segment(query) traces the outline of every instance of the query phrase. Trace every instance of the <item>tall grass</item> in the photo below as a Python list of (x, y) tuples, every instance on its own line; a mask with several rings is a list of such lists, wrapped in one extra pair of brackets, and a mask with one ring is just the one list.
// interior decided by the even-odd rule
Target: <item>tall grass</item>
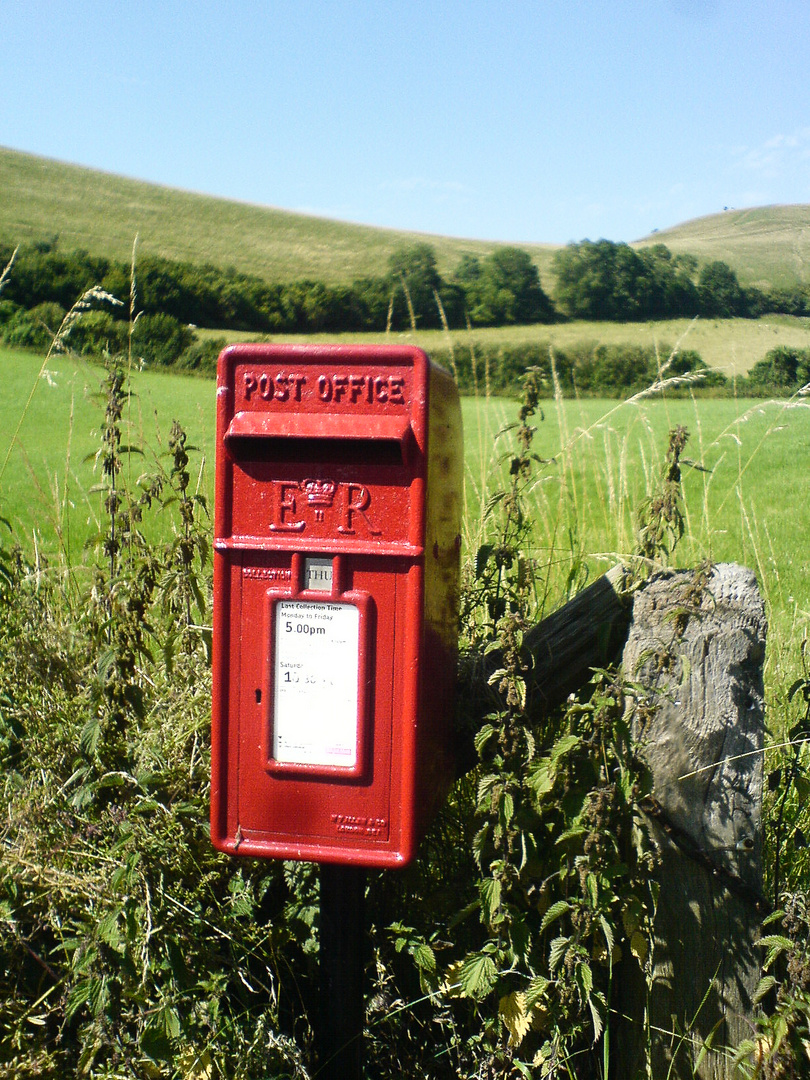
[[(63, 1027), (85, 1055), (105, 1057), (112, 1075), (117, 1064), (107, 1036), (124, 1030), (120, 1009), (105, 987), (118, 985), (126, 1000), (127, 1051), (140, 1068), (174, 1059), (173, 1076), (185, 1067), (178, 1046), (194, 1046), (188, 1075), (203, 1075), (209, 1061), (223, 1062), (259, 1030), (266, 1043), (282, 1029), (280, 1000), (306, 1000), (316, 898), (306, 870), (226, 865), (209, 850), (205, 825), (207, 672), (201, 648), (192, 661), (173, 643), (170, 626), (181, 612), (190, 626), (188, 594), (167, 592), (174, 578), (162, 574), (149, 585), (165, 600), (151, 609), (155, 641), (124, 668), (125, 689), (138, 686), (141, 711), (111, 730), (106, 759), (92, 744), (94, 719), (102, 718), (110, 661), (106, 626), (97, 625), (93, 641), (83, 639), (101, 571), (111, 595), (125, 569), (106, 569), (97, 549), (85, 552), (84, 537), (103, 535), (105, 496), (92, 465), (103, 427), (102, 406), (90, 399), (104, 376), (100, 369), (54, 351), (44, 360), (4, 353), (8, 383), (17, 390), (1, 404), (7, 466), (0, 487), (0, 509), (29, 553), (27, 579), (17, 584), (35, 597), (27, 625), (3, 629), (21, 658), (30, 637), (39, 647), (29, 685), (7, 695), (30, 735), (12, 746), (4, 839), (9, 855), (6, 902), (26, 934), (25, 943), (50, 967), (47, 1004), (29, 964), (18, 965), (30, 998), (4, 1002), (22, 1062), (30, 1015)], [(632, 560), (637, 544), (637, 509), (656, 487), (672, 427), (689, 428), (683, 489), (687, 530), (675, 558), (686, 567), (708, 559), (746, 562), (757, 570), (772, 622), (767, 675), (774, 741), (789, 728), (799, 703), (788, 693), (800, 667), (810, 613), (806, 566), (794, 543), (810, 526), (800, 449), (810, 438), (808, 404), (801, 396), (786, 402), (669, 400), (665, 392), (654, 399), (639, 395), (625, 402), (547, 400), (532, 443), (534, 473), (526, 494), (533, 518), (523, 553), (537, 568), (533, 613), (539, 619), (615, 562)], [(191, 439), (203, 451), (183, 484), (208, 494), (214, 418), (214, 383), (132, 370), (125, 438), (145, 450), (121, 472), (133, 499), (140, 493), (138, 472), (160, 471), (172, 419), (192, 418)], [(467, 439), (464, 535), (466, 574), (475, 574), (475, 552), (498, 535), (498, 494), (507, 488), (516, 454), (515, 403), (488, 397), (486, 370), (477, 378), (481, 395), (463, 400)], [(385, 913), (385, 891), (401, 888), (410, 906), (392, 917), (410, 916), (418, 926), (424, 901), (415, 879), (402, 878), (402, 886), (379, 882), (376, 902)], [(156, 512), (142, 530), (165, 554), (180, 526)], [(411, 992), (386, 1012), (394, 1031), (419, 1004)], [(138, 633), (147, 634), (134, 586), (117, 601), (139, 617)], [(439, 886), (449, 859), (446, 852), (422, 872)], [(256, 1054), (236, 1075), (260, 1076), (263, 1047), (250, 1043)], [(391, 957), (379, 925), (374, 940), (383, 972)], [(197, 942), (219, 950), (217, 972), (210, 972)], [(51, 832), (30, 830), (29, 816), (37, 805)], [(457, 1075), (471, 1074), (476, 1061), (459, 1057)], [(70, 594), (61, 599), (52, 584), (72, 579)], [(425, 1027), (453, 1020), (449, 1006)], [(171, 943), (184, 941), (190, 971)], [(230, 1024), (211, 1019), (212, 999)], [(55, 1048), (50, 1075), (58, 1075), (61, 1050)], [(414, 936), (414, 956), (432, 957)], [(48, 864), (51, 847), (58, 852), (58, 866)], [(113, 711), (123, 717), (123, 691)], [(458, 815), (471, 804), (458, 795)], [(67, 1013), (57, 998), (64, 983)]]
[[(689, 431), (683, 471), (683, 497), (687, 531), (674, 556), (679, 567), (695, 566), (706, 560), (740, 562), (755, 570), (765, 599), (770, 626), (766, 678), (774, 704), (793, 679), (810, 623), (810, 584), (805, 539), (810, 533), (810, 506), (807, 501), (803, 449), (810, 441), (810, 401), (805, 396), (769, 401), (676, 399), (637, 397), (617, 404), (591, 400), (545, 402), (534, 445), (539, 459), (530, 495), (534, 519), (531, 554), (539, 567), (542, 584), (539, 614), (562, 602), (585, 583), (618, 562), (629, 560), (636, 545), (637, 511), (661, 475), (669, 430), (681, 424)], [(490, 534), (490, 496), (503, 484), (515, 449), (512, 427), (516, 410), (509, 402), (480, 398), (464, 400), (464, 412), (468, 438), (464, 543), (470, 556)]]
[[(564, 601), (575, 589), (634, 551), (637, 510), (659, 475), (670, 429), (680, 423), (689, 430), (683, 485), (687, 532), (676, 554), (680, 565), (695, 565), (706, 558), (746, 563), (756, 570), (770, 613), (769, 672), (779, 655), (795, 658), (810, 618), (810, 593), (803, 539), (810, 534), (810, 506), (806, 500), (803, 450), (810, 440), (810, 402), (804, 397), (767, 401), (642, 398), (617, 403), (598, 400), (563, 401), (559, 396), (543, 402), (534, 449), (539, 459), (530, 496), (534, 517), (532, 556), (542, 569), (542, 612)], [(95, 398), (103, 376), (99, 368), (79, 358), (54, 352), (42, 362), (26, 354), (2, 351), (6, 391), (0, 403), (2, 513), (15, 523), (20, 538), (52, 555), (61, 547), (64, 557), (81, 562), (82, 545), (98, 526), (99, 501), (91, 492), (97, 480), (90, 461), (98, 419)], [(144, 463), (165, 453), (170, 421), (178, 418), (201, 453), (195, 489), (210, 497), (213, 477), (214, 383), (163, 373), (133, 372), (128, 414), (132, 442), (144, 448)], [(510, 400), (486, 397), (484, 370), (478, 377), (479, 395), (463, 399), (466, 446), (463, 541), (470, 560), (490, 529), (489, 500), (502, 484), (515, 448), (512, 430), (518, 406)]]

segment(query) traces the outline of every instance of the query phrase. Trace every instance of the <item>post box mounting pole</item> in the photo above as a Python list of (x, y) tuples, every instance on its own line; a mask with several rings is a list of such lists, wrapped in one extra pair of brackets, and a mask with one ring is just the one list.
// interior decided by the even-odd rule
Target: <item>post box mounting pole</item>
[(317, 1043), (319, 1066), (317, 1073), (319, 1080), (362, 1080), (364, 1010), (363, 973), (365, 963), (365, 930), (364, 907), (366, 874), (364, 867), (335, 865), (322, 863), (320, 867), (320, 1014), (318, 1018)]

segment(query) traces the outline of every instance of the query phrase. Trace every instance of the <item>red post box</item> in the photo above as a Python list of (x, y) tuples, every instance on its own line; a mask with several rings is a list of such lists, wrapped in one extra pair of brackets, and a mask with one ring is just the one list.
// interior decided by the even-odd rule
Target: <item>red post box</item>
[(452, 699), (455, 680), (463, 445), (458, 397), (452, 377), (413, 347), (236, 345), (221, 353), (218, 370), (215, 538), (211, 833), (217, 848), (236, 854), (383, 867), (402, 866), (414, 857), (420, 835), (452, 781)]

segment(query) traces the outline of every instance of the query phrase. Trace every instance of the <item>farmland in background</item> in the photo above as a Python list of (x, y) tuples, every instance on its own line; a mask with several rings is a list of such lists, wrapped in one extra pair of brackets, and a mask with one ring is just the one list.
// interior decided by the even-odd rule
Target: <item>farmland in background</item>
[[(446, 331), (430, 330), (421, 331), (312, 335), (272, 335), (272, 341), (361, 342), (368, 344), (415, 344), (428, 352), (472, 344), (474, 348), (511, 346), (528, 343), (546, 345), (561, 351), (583, 343), (613, 345), (651, 346), (657, 348), (664, 361), (673, 347), (696, 350), (707, 365), (731, 378), (746, 374), (769, 350), (781, 345), (804, 349), (810, 347), (810, 319), (783, 315), (773, 315), (755, 319), (675, 319), (652, 322), (622, 323), (577, 321), (548, 325), (477, 328), (471, 333), (464, 330)], [(264, 340), (249, 332), (227, 331), (228, 342)], [(221, 338), (222, 332), (198, 329), (197, 334), (201, 339)]]
[[(169, 258), (229, 267), (280, 282), (312, 277), (327, 283), (347, 283), (358, 277), (383, 273), (390, 253), (402, 244), (424, 239), (435, 247), (440, 273), (450, 273), (465, 252), (483, 257), (500, 246), (493, 242), (410, 233), (334, 221), (272, 208), (244, 204), (128, 179), (0, 147), (0, 238), (16, 242), (60, 237), (64, 249), (83, 248), (94, 254), (128, 262), (136, 232), (143, 251)], [(636, 242), (634, 247), (663, 243), (674, 253), (692, 253), (702, 261), (722, 260), (734, 269), (743, 285), (783, 287), (810, 282), (810, 206), (780, 206), (725, 212), (664, 229)], [(530, 252), (540, 271), (543, 287), (553, 294), (552, 258), (559, 245), (525, 242), (513, 236), (502, 241), (516, 243)]]
[[(810, 615), (810, 587), (798, 538), (810, 535), (810, 505), (805, 498), (807, 453), (810, 446), (810, 405), (803, 400), (751, 401), (732, 399), (641, 400), (627, 403), (594, 399), (543, 403), (544, 419), (539, 423), (534, 450), (542, 458), (531, 497), (536, 510), (533, 554), (547, 570), (549, 596), (563, 598), (573, 563), (580, 559), (579, 583), (602, 572), (634, 548), (635, 511), (657, 481), (670, 428), (682, 423), (690, 432), (684, 481), (688, 533), (678, 553), (680, 565), (696, 565), (704, 559), (741, 561), (757, 571), (774, 621), (794, 645), (794, 625), (805, 625)], [(0, 509), (27, 550), (37, 550), (57, 566), (68, 549), (76, 563), (100, 519), (99, 473), (92, 463), (104, 410), (98, 396), (104, 369), (71, 356), (53, 356), (40, 376), (41, 359), (27, 353), (1, 350), (5, 391), (0, 400), (1, 461), (35, 386), (0, 486)], [(143, 450), (128, 462), (132, 478), (149, 471), (166, 451), (167, 434), (176, 418), (200, 452), (194, 484), (210, 501), (213, 489), (215, 388), (212, 380), (148, 371), (132, 373), (133, 393), (124, 415), (128, 442)], [(465, 548), (468, 558), (487, 531), (485, 509), (489, 497), (508, 471), (510, 435), (497, 436), (515, 420), (517, 403), (483, 396), (463, 398), (466, 454), (465, 507)]]

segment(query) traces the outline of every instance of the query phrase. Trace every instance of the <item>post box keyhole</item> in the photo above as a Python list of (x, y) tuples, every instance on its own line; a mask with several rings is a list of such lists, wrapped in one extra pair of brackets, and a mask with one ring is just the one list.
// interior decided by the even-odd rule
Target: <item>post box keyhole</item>
[(261, 704), (262, 696), (262, 692), (260, 688), (255, 689), (255, 698), (257, 704)]

